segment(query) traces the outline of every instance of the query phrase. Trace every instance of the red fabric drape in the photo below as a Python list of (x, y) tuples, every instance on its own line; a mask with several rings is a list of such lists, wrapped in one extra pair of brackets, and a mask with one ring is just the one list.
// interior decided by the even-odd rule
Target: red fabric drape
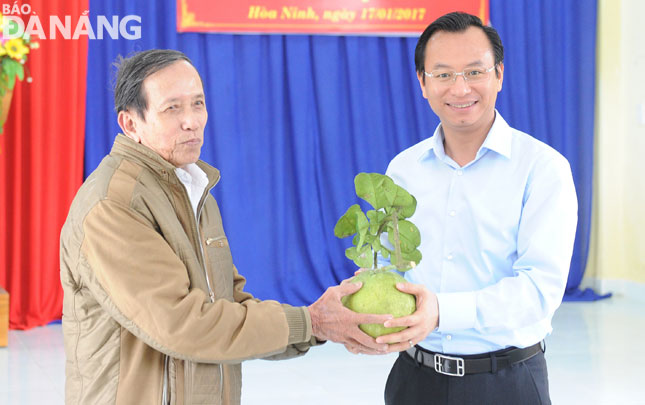
[[(62, 293), (59, 276), (59, 234), (73, 196), (82, 182), (87, 58), (87, 35), (82, 35), (77, 39), (49, 38), (49, 15), (56, 15), (64, 22), (67, 15), (71, 16), (73, 32), (80, 15), (88, 9), (88, 0), (32, 0), (29, 4), (42, 23), (47, 39), (33, 38), (39, 41), (41, 47), (30, 52), (27, 66), (34, 80), (31, 84), (23, 82), (16, 85), (9, 115), (0, 139), (0, 284), (10, 293), (10, 329), (25, 329), (45, 324), (60, 318), (62, 307)], [(29, 16), (21, 16), (27, 25)]]

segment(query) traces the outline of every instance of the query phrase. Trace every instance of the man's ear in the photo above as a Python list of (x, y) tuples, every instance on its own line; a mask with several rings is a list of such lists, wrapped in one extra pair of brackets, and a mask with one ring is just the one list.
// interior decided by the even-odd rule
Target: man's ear
[(424, 79), (425, 81), (425, 76), (424, 72), (417, 72), (417, 76), (422, 92), (423, 97), (427, 99), (426, 89)]
[(500, 62), (496, 69), (497, 69), (498, 74), (497, 78), (498, 82), (498, 88), (497, 90), (498, 92), (502, 90), (503, 81), (504, 75), (504, 66), (503, 62)]
[(124, 134), (132, 139), (138, 143), (142, 143), (139, 135), (137, 132), (137, 123), (135, 117), (132, 116), (132, 112), (125, 110), (123, 110), (118, 113), (118, 123), (122, 130)]

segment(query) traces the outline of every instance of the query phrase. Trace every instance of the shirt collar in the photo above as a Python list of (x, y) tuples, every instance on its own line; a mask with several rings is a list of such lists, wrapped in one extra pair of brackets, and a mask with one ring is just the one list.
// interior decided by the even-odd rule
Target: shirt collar
[[(495, 112), (495, 119), (492, 126), (487, 135), (485, 140), (477, 154), (476, 160), (487, 150), (491, 150), (509, 159), (511, 158), (511, 147), (512, 141), (511, 132), (511, 128), (496, 109)], [(420, 160), (430, 155), (431, 150), (439, 159), (444, 160), (446, 156), (443, 143), (444, 137), (441, 122), (435, 130), (433, 136), (427, 140), (427, 148), (423, 148), (418, 158)]]
[(208, 183), (208, 178), (205, 172), (198, 166), (194, 163), (190, 163), (183, 168), (176, 168), (175, 171), (180, 180), (184, 183), (193, 184), (201, 188), (205, 188)]
[(495, 120), (487, 136), (478, 153), (485, 149), (493, 151), (509, 159), (511, 158), (512, 134), (512, 130), (496, 109), (495, 112)]

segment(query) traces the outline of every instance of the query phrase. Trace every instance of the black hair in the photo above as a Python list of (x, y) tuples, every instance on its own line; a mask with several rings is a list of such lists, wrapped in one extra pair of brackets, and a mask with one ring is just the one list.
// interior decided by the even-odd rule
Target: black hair
[[(465, 31), (472, 26), (482, 29), (486, 35), (492, 47), (496, 66), (503, 62), (504, 54), (503, 46), (499, 35), (495, 29), (490, 26), (485, 26), (479, 18), (473, 15), (461, 12), (453, 12), (444, 15), (432, 22), (424, 31), (419, 38), (415, 50), (415, 66), (417, 73), (425, 78), (423, 74), (425, 70), (425, 59), (427, 43), (433, 34), (439, 31), (454, 32), (461, 32)], [(496, 67), (495, 72), (499, 78), (499, 72)]]
[(143, 89), (143, 82), (147, 77), (164, 68), (176, 62), (184, 60), (194, 66), (191, 60), (183, 53), (179, 51), (166, 49), (154, 49), (136, 53), (126, 59), (119, 55), (114, 65), (117, 69), (116, 76), (116, 81), (114, 87), (114, 100), (116, 112), (125, 111), (132, 109), (145, 121), (145, 113), (149, 104)]

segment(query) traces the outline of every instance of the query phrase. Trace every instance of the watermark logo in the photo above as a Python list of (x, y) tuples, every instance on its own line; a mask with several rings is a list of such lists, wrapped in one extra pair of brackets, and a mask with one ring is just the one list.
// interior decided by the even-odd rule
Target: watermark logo
[[(2, 22), (0, 26), (2, 30), (2, 40), (8, 40), (27, 36), (31, 37), (36, 36), (42, 39), (54, 39), (61, 38), (69, 40), (76, 40), (84, 36), (90, 39), (102, 39), (107, 38), (116, 39), (123, 38), (129, 40), (141, 39), (141, 17), (137, 15), (115, 16), (98, 15), (95, 19), (90, 18), (89, 11), (85, 11), (74, 21), (70, 15), (60, 16), (56, 15), (40, 16), (33, 10), (30, 4), (14, 4), (2, 4)], [(47, 22), (49, 27), (47, 31), (43, 28), (43, 19)]]

